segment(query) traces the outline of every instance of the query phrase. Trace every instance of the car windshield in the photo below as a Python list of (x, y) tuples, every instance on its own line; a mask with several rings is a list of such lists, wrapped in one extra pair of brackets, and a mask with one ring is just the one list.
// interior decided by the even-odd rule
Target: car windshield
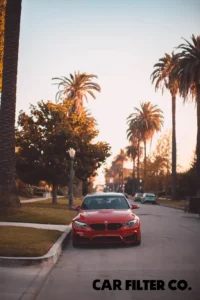
[(81, 209), (86, 210), (92, 210), (111, 209), (128, 209), (130, 208), (129, 205), (124, 197), (120, 196), (109, 196), (105, 197), (97, 196), (91, 196), (85, 198), (81, 206)]
[(146, 196), (155, 196), (155, 194), (151, 193), (147, 193)]

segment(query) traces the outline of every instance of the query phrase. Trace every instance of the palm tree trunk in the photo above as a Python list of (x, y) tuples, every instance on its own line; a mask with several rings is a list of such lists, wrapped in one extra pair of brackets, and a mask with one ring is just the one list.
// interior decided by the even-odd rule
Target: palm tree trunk
[(137, 189), (139, 192), (139, 187), (140, 173), (140, 141), (138, 138), (138, 155), (137, 170)]
[(133, 167), (132, 180), (132, 197), (134, 195), (135, 191), (135, 181), (134, 183), (135, 177), (135, 159), (133, 159)]
[(15, 181), (15, 122), (16, 100), (17, 69), (18, 65), (19, 36), (20, 32), (21, 4), (22, 0), (7, 0), (6, 9), (5, 24), (4, 47), (3, 69), (2, 88), (2, 92), (0, 112), (0, 207), (3, 208), (20, 206), (20, 202), (19, 198), (16, 194)]
[(80, 116), (81, 114), (82, 116), (83, 110), (83, 99), (79, 98), (80, 97), (76, 97), (72, 100), (73, 102), (72, 109), (72, 113), (75, 113)]
[(152, 148), (152, 144), (153, 136), (150, 141), (150, 147), (149, 156), (151, 157)]
[(54, 183), (53, 183), (52, 198), (52, 204), (57, 204), (57, 191), (58, 185)]
[(197, 161), (196, 165), (197, 175), (197, 197), (200, 197), (200, 84), (198, 85), (197, 86), (197, 95), (196, 99), (197, 107)]
[(144, 183), (146, 186), (146, 170), (147, 172), (146, 167), (147, 167), (146, 160), (146, 140), (144, 140)]
[(176, 200), (176, 98), (173, 94), (172, 96), (172, 201), (175, 200)]

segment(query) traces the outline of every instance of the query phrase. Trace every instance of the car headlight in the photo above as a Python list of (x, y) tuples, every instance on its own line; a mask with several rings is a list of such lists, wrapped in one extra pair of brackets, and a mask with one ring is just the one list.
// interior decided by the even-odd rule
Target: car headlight
[(130, 221), (123, 224), (123, 226), (128, 227), (133, 227), (138, 224), (138, 219), (134, 219)]
[(85, 223), (77, 221), (74, 222), (75, 227), (80, 228), (85, 228), (89, 227), (89, 225)]

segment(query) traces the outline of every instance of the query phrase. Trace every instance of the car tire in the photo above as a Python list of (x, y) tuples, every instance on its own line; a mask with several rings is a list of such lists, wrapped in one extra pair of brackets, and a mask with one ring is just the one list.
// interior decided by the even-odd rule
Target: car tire
[(72, 246), (75, 248), (79, 248), (80, 246), (80, 244), (72, 240)]
[(137, 246), (141, 245), (141, 239), (139, 240), (135, 243), (135, 246)]

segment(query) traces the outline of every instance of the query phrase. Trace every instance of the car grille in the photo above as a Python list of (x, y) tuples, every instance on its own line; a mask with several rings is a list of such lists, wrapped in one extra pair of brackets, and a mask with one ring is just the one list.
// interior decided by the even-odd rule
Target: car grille
[(91, 241), (98, 242), (120, 242), (122, 241), (120, 237), (118, 236), (100, 236), (102, 237), (97, 237), (93, 238), (93, 240)]
[(122, 224), (120, 223), (111, 223), (107, 225), (107, 229), (110, 230), (117, 230), (121, 228), (122, 226)]
[(105, 230), (107, 227), (107, 230), (117, 230), (121, 228), (122, 226), (122, 224), (120, 223), (111, 223), (106, 225), (104, 224), (90, 224), (90, 227), (94, 230)]
[(90, 224), (90, 227), (94, 230), (105, 230), (105, 224)]

